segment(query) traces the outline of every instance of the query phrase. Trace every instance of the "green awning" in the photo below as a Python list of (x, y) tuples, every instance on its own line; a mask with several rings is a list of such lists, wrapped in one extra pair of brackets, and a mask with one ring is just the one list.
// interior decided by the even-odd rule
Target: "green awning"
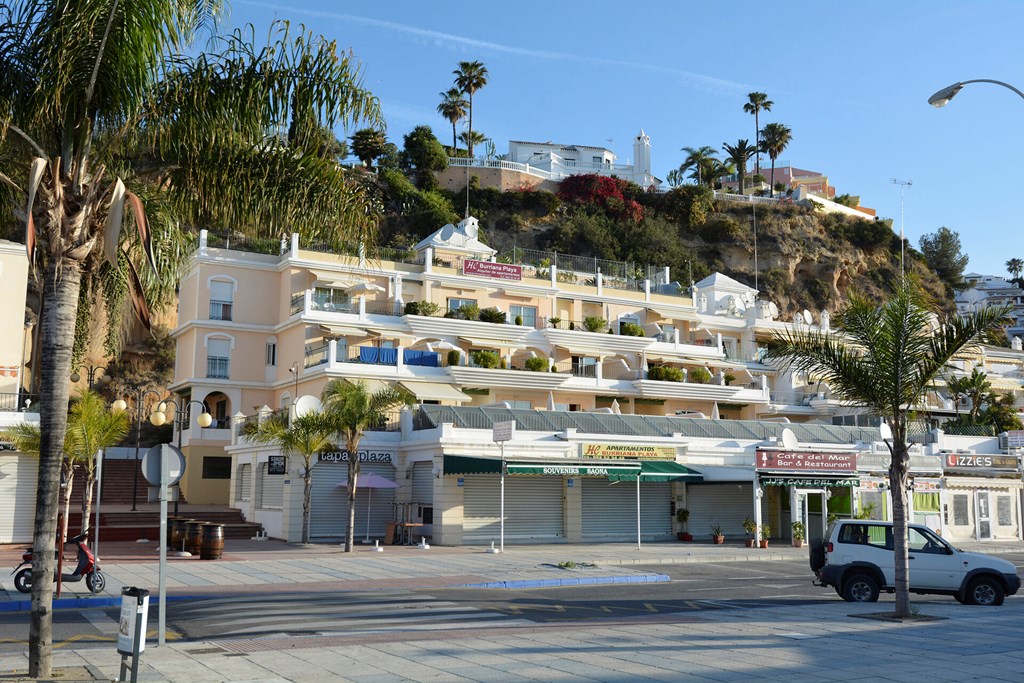
[(508, 463), (506, 472), (510, 475), (538, 475), (561, 476), (594, 476), (607, 477), (613, 480), (631, 475), (634, 479), (639, 468), (634, 464), (574, 463)]
[(456, 474), (460, 475), (467, 474), (501, 474), (501, 460), (499, 459), (468, 456), (446, 455), (443, 458), (443, 470), (445, 475), (449, 475)]
[[(645, 460), (640, 462), (639, 476), (642, 482), (668, 482), (672, 481), (703, 482), (703, 476), (694, 470), (676, 462), (668, 461)], [(621, 481), (636, 481), (637, 476), (635, 471), (619, 475), (609, 475), (609, 479)]]

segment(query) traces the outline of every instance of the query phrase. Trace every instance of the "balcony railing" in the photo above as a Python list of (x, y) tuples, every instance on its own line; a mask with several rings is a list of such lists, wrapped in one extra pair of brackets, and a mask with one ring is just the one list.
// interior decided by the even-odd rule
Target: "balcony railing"
[(214, 378), (225, 379), (229, 378), (229, 369), (230, 359), (222, 357), (207, 357), (207, 378)]
[(328, 362), (328, 358), (329, 344), (322, 344), (320, 345), (306, 348), (304, 354), (304, 368), (311, 368)]
[(554, 366), (557, 372), (570, 374), (578, 377), (597, 378), (597, 363), (583, 363), (567, 360), (555, 362)]
[(209, 320), (217, 320), (232, 321), (232, 313), (233, 303), (229, 301), (211, 300), (209, 310)]
[(547, 319), (548, 326), (555, 329), (601, 333), (608, 333), (611, 328), (607, 321), (602, 321), (596, 317), (590, 321), (584, 320), (574, 320), (558, 319), (556, 323), (551, 317)]
[(38, 398), (36, 395), (24, 393), (0, 393), (0, 412), (18, 412), (31, 410), (32, 405), (38, 407)]

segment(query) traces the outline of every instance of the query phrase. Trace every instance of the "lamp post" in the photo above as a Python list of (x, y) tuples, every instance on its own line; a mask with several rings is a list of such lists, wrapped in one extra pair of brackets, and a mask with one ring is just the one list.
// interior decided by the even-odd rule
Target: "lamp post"
[[(137, 494), (139, 463), (140, 442), (141, 436), (141, 425), (145, 411), (144, 400), (151, 395), (157, 399), (161, 399), (161, 394), (154, 390), (139, 390), (133, 395), (134, 401), (134, 415), (136, 422), (136, 433), (134, 462), (135, 464), (133, 474), (132, 511), (137, 511)], [(120, 412), (125, 410), (129, 407), (123, 399), (117, 399), (113, 405), (113, 409)]]
[[(182, 444), (182, 433), (190, 418), (192, 403), (201, 407), (202, 411), (197, 417), (197, 421), (201, 428), (208, 428), (213, 422), (213, 416), (206, 411), (205, 403), (197, 400), (181, 399), (177, 401), (173, 399), (165, 399), (159, 403), (149, 419), (154, 426), (161, 426), (166, 423), (168, 419), (166, 413), (169, 406), (174, 408), (172, 423), (177, 430), (177, 445), (180, 451)], [(176, 495), (175, 502), (174, 516), (178, 517), (178, 507), (180, 495)]]
[(928, 103), (937, 108), (943, 108), (965, 85), (973, 83), (990, 83), (1002, 86), (1014, 92), (1024, 100), (1024, 92), (1009, 84), (1001, 81), (989, 79), (973, 79), (965, 81), (958, 82), (951, 85), (938, 91), (928, 98)]
[(74, 383), (80, 381), (82, 377), (80, 373), (84, 370), (86, 374), (89, 390), (92, 390), (95, 385), (105, 386), (112, 381), (112, 377), (107, 372), (107, 368), (100, 366), (94, 366), (90, 364), (89, 365), (81, 366), (75, 369), (70, 376), (70, 380)]

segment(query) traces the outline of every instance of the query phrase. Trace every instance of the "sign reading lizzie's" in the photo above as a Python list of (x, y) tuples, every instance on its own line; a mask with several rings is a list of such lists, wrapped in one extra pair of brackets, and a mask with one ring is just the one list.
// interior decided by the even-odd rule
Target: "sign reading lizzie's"
[(467, 259), (463, 261), (463, 267), (464, 275), (474, 275), (498, 279), (522, 281), (522, 266), (517, 265)]
[(756, 468), (761, 470), (805, 472), (854, 472), (857, 464), (857, 454), (852, 452), (838, 453), (799, 451), (759, 450), (756, 457)]

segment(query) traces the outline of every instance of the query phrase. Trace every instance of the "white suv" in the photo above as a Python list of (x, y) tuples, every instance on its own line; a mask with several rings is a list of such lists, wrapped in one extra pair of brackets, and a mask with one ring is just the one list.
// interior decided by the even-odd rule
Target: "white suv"
[[(834, 588), (841, 597), (850, 602), (875, 602), (881, 590), (894, 593), (893, 523), (867, 520), (838, 520), (829, 526), (825, 539), (813, 539), (810, 546), (810, 564), (817, 578), (815, 585)], [(1005, 596), (1017, 593), (1021, 583), (1014, 564), (985, 554), (964, 552), (953, 547), (927, 527), (911, 524), (908, 528), (908, 554), (911, 592), (953, 595), (961, 603), (981, 605), (1001, 605)]]

